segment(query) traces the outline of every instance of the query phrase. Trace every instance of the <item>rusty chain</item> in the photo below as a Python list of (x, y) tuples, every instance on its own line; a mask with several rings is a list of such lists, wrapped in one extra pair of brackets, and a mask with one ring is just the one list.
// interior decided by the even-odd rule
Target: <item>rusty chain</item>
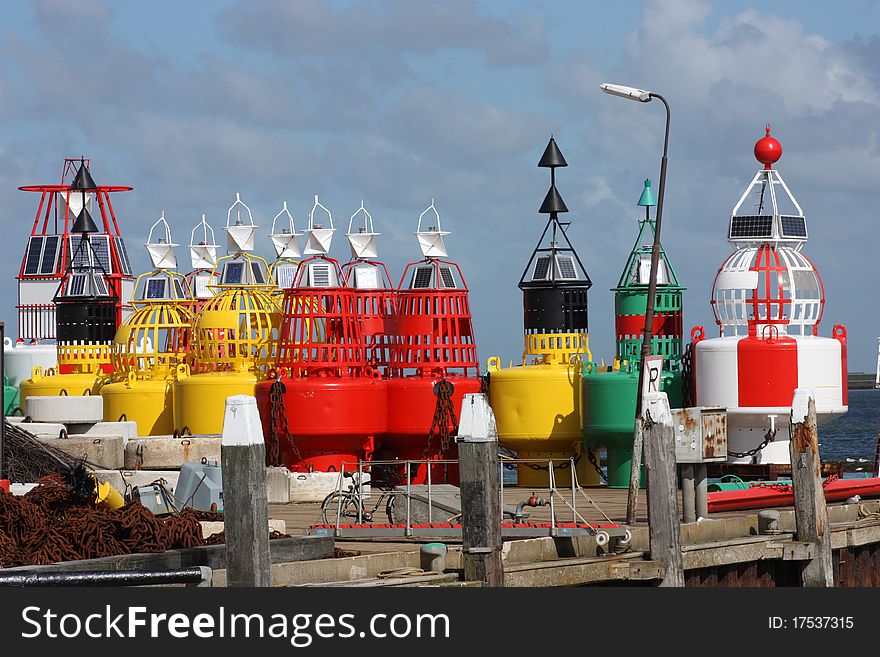
[(745, 452), (736, 452), (729, 449), (727, 450), (728, 455), (738, 458), (751, 457), (755, 456), (760, 451), (766, 447), (769, 443), (775, 441), (776, 431), (774, 428), (773, 430), (768, 430), (762, 442), (754, 448)]
[(272, 384), (270, 388), (270, 407), (269, 440), (267, 447), (267, 457), (268, 465), (274, 466), (283, 465), (280, 453), (280, 440), (285, 440), (293, 453), (294, 457), (297, 461), (303, 461), (302, 455), (289, 430), (287, 415), (283, 400), (286, 389), (279, 375)]
[(696, 405), (695, 401), (694, 386), (695, 385), (693, 367), (693, 342), (687, 344), (681, 358), (681, 382), (682, 388), (683, 408), (688, 408)]
[(444, 377), (434, 384), (434, 390), (437, 400), (435, 411), (422, 456), (422, 460), (430, 460), (431, 447), (435, 433), (439, 434), (440, 444), (439, 456), (441, 459), (449, 452), (452, 436), (456, 433), (458, 428), (452, 400), (455, 386)]
[(0, 567), (46, 564), (55, 562), (129, 554), (137, 552), (162, 552), (166, 550), (204, 545), (198, 514), (188, 510), (163, 520), (135, 501), (117, 510), (95, 504), (91, 496), (86, 497), (70, 489), (69, 482), (55, 476), (41, 479), (37, 487), (20, 497), (0, 491)]

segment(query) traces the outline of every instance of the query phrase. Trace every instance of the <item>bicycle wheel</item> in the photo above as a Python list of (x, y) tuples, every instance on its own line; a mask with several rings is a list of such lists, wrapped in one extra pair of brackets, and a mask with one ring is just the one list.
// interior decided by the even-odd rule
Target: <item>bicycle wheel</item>
[(388, 500), (385, 507), (385, 511), (388, 518), (388, 522), (393, 525), (396, 521), (394, 515), (394, 507), (396, 496), (393, 491), (388, 493)]
[(323, 524), (328, 525), (336, 524), (337, 515), (341, 518), (351, 518), (351, 510), (353, 507), (355, 518), (357, 515), (357, 502), (350, 493), (346, 492), (341, 493), (337, 492), (332, 492), (326, 496), (321, 505), (321, 516)]

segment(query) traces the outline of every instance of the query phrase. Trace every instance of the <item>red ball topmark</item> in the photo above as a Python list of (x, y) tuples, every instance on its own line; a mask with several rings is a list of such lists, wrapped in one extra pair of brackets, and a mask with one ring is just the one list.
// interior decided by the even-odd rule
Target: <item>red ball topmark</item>
[(754, 155), (759, 162), (765, 165), (764, 168), (768, 170), (772, 169), (772, 164), (779, 160), (782, 154), (782, 146), (778, 140), (770, 136), (770, 123), (765, 125), (765, 136), (757, 141), (754, 148)]

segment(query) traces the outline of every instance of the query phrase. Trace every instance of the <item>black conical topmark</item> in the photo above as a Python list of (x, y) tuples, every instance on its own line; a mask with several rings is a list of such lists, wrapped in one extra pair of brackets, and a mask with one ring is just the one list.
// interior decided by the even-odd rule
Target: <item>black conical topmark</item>
[(556, 143), (552, 135), (538, 164), (538, 167), (548, 168), (561, 167), (566, 167), (567, 163)]
[(554, 185), (552, 185), (549, 190), (539, 210), (539, 213), (544, 214), (553, 213), (568, 212), (568, 209), (559, 193)]
[(97, 186), (85, 165), (84, 161), (81, 161), (80, 166), (72, 183), (70, 189), (73, 191), (93, 191), (97, 190)]
[(71, 232), (76, 234), (91, 233), (98, 233), (99, 231), (90, 214), (84, 206), (83, 208), (77, 217), (71, 230)]

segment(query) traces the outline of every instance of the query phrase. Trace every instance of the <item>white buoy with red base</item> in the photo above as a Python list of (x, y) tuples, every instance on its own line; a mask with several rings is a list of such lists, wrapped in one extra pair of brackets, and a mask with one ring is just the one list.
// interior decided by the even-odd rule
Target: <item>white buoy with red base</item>
[[(847, 412), (846, 328), (835, 324), (831, 339), (817, 335), (825, 304), (824, 287), (815, 266), (801, 251), (808, 238), (805, 216), (777, 170), (771, 168), (783, 151), (767, 125), (766, 134), (755, 146), (755, 156), (765, 167), (759, 170), (735, 207), (730, 220), (728, 238), (736, 249), (719, 268), (713, 286), (711, 303), (720, 333), (719, 338), (705, 339), (702, 326), (693, 329), (693, 353), (694, 389), (697, 406), (722, 406), (728, 408), (728, 460), (738, 463), (790, 463), (788, 430), (793, 392), (799, 387), (813, 390), (819, 424)], [(755, 200), (755, 208), (743, 209), (749, 199)]]

